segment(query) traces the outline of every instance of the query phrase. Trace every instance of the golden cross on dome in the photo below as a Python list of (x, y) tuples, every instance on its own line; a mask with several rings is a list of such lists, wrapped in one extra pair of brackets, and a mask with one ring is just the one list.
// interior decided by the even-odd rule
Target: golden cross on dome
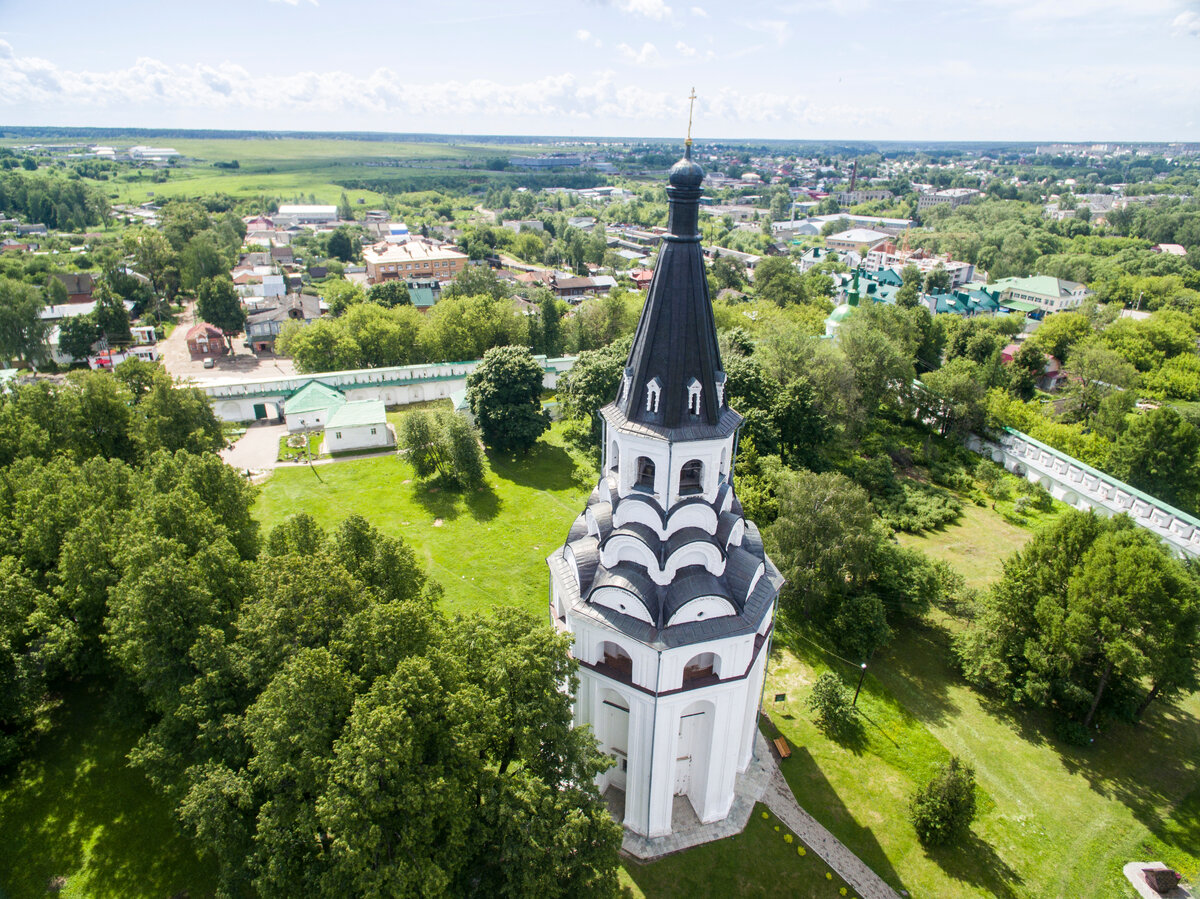
[(691, 135), (693, 111), (694, 109), (694, 101), (697, 97), (693, 86), (689, 98), (689, 118), (686, 142), (686, 146), (690, 147), (692, 143)]

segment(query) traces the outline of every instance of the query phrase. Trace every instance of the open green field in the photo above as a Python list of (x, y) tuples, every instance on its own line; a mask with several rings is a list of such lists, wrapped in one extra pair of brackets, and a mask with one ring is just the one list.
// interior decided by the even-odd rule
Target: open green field
[(137, 737), (136, 728), (120, 724), (121, 713), (110, 714), (111, 695), (96, 685), (91, 691), (81, 688), (65, 698), (52, 733), (44, 737), (35, 756), (23, 761), (0, 781), (0, 830), (3, 834), (3, 848), (0, 852), (0, 897), (19, 899), (56, 895), (68, 899), (159, 899), (188, 891), (193, 898), (211, 894), (215, 884), (212, 867), (198, 860), (185, 839), (177, 835), (171, 811), (141, 774), (126, 767), (124, 759)]
[(557, 424), (525, 458), (507, 459), (490, 456), (486, 489), (465, 496), (417, 482), (411, 467), (397, 455), (320, 466), (278, 469), (264, 484), (254, 513), (265, 529), (302, 510), (328, 528), (352, 513), (360, 514), (385, 533), (403, 537), (423, 560), (430, 574), (444, 586), (448, 610), (487, 610), (499, 604), (518, 605), (540, 613), (546, 610), (548, 574), (544, 559), (563, 539), (591, 490), (592, 472), (582, 473), (564, 447)]
[[(1048, 715), (1005, 708), (972, 690), (951, 666), (949, 641), (961, 622), (935, 612), (926, 624), (903, 626), (893, 643), (873, 660), (859, 703), (865, 723), (858, 737), (838, 743), (817, 730), (804, 703), (814, 678), (831, 666), (852, 684), (856, 672), (803, 635), (780, 636), (781, 650), (770, 666), (766, 707), (774, 723), (796, 748), (782, 768), (799, 802), (891, 884), (918, 897), (1119, 897), (1135, 895), (1121, 875), (1122, 864), (1135, 859), (1166, 861), (1195, 881), (1200, 874), (1200, 693), (1150, 711), (1141, 726), (1115, 725), (1084, 750), (1058, 744)], [(976, 767), (981, 802), (972, 837), (965, 845), (929, 853), (920, 846), (906, 816), (909, 796), (953, 752)], [(903, 540), (955, 565), (974, 587), (996, 578), (1002, 558), (1027, 540), (1030, 532), (1012, 526), (990, 510), (967, 505), (962, 522), (939, 532)], [(769, 701), (779, 692), (787, 696), (782, 703)]]
[[(314, 195), (318, 203), (335, 204), (344, 191), (352, 204), (373, 207), (383, 202), (382, 194), (364, 190), (346, 190), (336, 182), (357, 179), (402, 179), (418, 174), (463, 175), (463, 164), (476, 164), (483, 159), (543, 149), (532, 145), (423, 142), (280, 138), (216, 139), (164, 139), (153, 142), (175, 147), (186, 159), (169, 170), (168, 180), (157, 184), (151, 180), (152, 169), (124, 172), (119, 178), (98, 184), (120, 203), (140, 203), (152, 198), (193, 197), (222, 193), (238, 197), (273, 195), (288, 197)], [(215, 169), (212, 163), (238, 161), (239, 169)], [(489, 178), (490, 172), (477, 170), (473, 174)], [(114, 142), (121, 147), (131, 145), (129, 140)], [(379, 165), (384, 161), (398, 165)]]

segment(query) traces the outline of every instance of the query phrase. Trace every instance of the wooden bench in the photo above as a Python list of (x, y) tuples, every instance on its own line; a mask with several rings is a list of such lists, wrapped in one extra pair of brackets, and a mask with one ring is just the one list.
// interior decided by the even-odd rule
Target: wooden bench
[(781, 759), (785, 759), (791, 756), (791, 750), (786, 740), (782, 735), (773, 739), (773, 743)]

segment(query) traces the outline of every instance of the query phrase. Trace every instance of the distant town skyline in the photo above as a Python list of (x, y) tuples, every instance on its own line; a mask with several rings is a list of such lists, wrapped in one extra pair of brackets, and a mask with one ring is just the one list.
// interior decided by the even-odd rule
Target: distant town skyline
[(667, 138), (686, 129), (688, 91), (696, 86), (696, 139), (1115, 141), (1200, 141), (1200, 2), (1193, 0), (968, 0), (951, 8), (925, 0), (887, 4), (873, 0), (803, 0), (722, 4), (700, 0), (519, 0), (501, 8), (473, 0), (426, 5), (365, 3), (358, 0), (222, 0), (185, 6), (136, 0), (102, 7), (74, 2), (39, 5), (0, 1), (0, 125), (414, 132)]

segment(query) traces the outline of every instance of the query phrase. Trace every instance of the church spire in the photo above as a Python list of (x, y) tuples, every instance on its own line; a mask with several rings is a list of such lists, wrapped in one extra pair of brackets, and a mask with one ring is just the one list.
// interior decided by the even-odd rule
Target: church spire
[(699, 203), (704, 170), (691, 159), (690, 118), (684, 157), (670, 169), (668, 186), (669, 212), (668, 226), (628, 360), (617, 405), (629, 420), (670, 428), (719, 423), (724, 403), (725, 376), (722, 368), (699, 231)]

